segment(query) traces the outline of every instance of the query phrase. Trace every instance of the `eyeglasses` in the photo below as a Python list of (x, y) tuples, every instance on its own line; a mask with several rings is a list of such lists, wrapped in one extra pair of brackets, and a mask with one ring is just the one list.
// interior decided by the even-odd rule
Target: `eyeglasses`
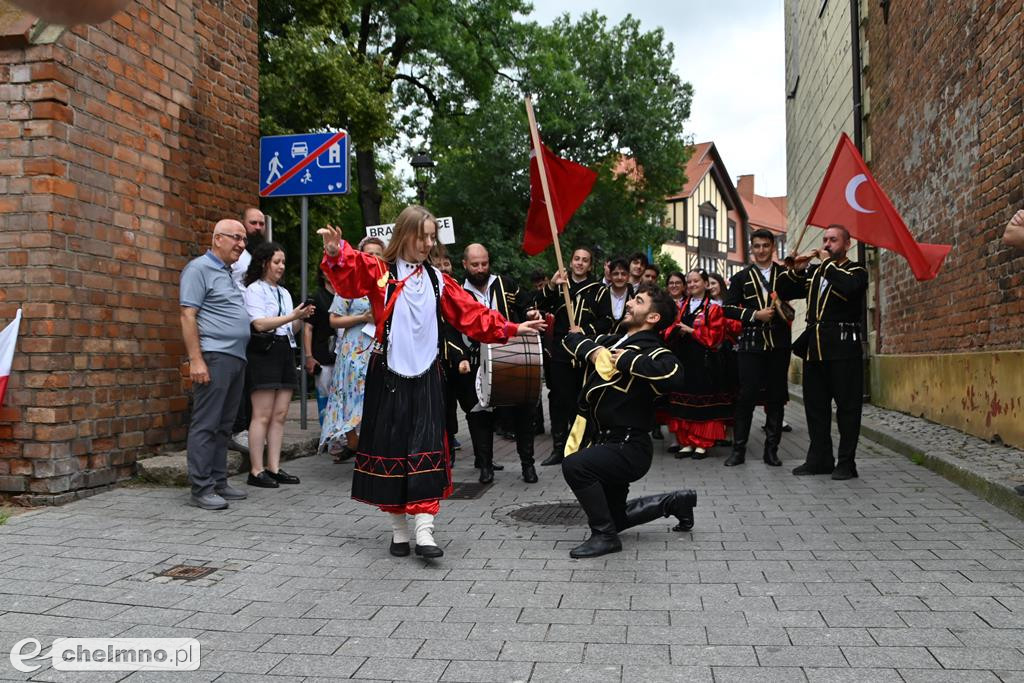
[(237, 243), (247, 243), (248, 241), (247, 236), (220, 232), (222, 233), (213, 233), (216, 235), (225, 236), (230, 238)]

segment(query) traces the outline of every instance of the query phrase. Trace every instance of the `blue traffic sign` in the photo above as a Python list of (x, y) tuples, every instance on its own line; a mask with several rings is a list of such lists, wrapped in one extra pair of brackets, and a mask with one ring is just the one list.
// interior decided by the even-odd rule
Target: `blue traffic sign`
[(348, 137), (345, 131), (336, 132), (292, 135), (268, 136), (260, 138), (260, 197), (270, 197), (334, 194), (348, 193)]

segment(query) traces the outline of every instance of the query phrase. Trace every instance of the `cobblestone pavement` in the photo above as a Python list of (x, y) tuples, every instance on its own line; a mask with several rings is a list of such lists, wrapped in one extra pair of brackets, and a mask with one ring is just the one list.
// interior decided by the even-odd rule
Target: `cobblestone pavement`
[[(352, 466), (313, 456), (288, 463), (303, 484), (276, 490), (249, 489), (249, 498), (220, 513), (188, 508), (184, 490), (128, 486), (67, 505), (18, 515), (0, 529), (0, 677), (4, 680), (310, 681), (333, 678), (430, 681), (665, 681), (1024, 681), (1024, 528), (1019, 520), (906, 458), (862, 439), (858, 480), (843, 482), (789, 474), (807, 446), (801, 408), (791, 403), (786, 414), (794, 428), (783, 444), (784, 468), (766, 468), (756, 456), (739, 468), (722, 468), (723, 448), (704, 461), (674, 460), (659, 441), (652, 472), (633, 489), (637, 495), (690, 486), (700, 495), (693, 532), (673, 533), (666, 519), (624, 533), (624, 552), (590, 561), (569, 560), (568, 549), (586, 537), (585, 528), (515, 523), (512, 513), (529, 504), (571, 500), (557, 469), (540, 468), (540, 484), (522, 483), (510, 442), (498, 439), (499, 460), (507, 466), (479, 499), (447, 501), (438, 520), (437, 536), (447, 555), (437, 562), (388, 556), (389, 525), (383, 514), (348, 499)], [(196, 637), (202, 644), (202, 666), (197, 672), (168, 674), (71, 674), (45, 669), (20, 675), (7, 660), (12, 643), (31, 636), (47, 644), (57, 636)], [(205, 565), (217, 570), (193, 583), (155, 575), (176, 564)], [(456, 481), (475, 481), (468, 444), (456, 464)], [(545, 455), (550, 442), (538, 438), (538, 454)]]

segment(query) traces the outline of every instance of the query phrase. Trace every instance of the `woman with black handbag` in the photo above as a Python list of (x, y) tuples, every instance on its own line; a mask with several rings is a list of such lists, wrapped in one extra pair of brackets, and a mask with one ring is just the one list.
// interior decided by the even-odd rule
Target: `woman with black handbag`
[[(295, 365), (296, 336), (302, 328), (303, 322), (315, 312), (315, 305), (304, 303), (295, 308), (288, 290), (279, 284), (285, 269), (285, 255), (282, 247), (274, 242), (266, 242), (256, 247), (244, 278), (246, 307), (251, 321), (252, 333), (247, 351), (247, 371), (251, 388), (252, 415), (249, 430), (250, 452), (250, 473), (246, 483), (256, 487), (276, 488), (281, 484), (299, 484), (299, 479), (279, 468), (285, 421), (292, 396), (297, 384)], [(264, 441), (266, 445), (266, 469), (264, 469)]]

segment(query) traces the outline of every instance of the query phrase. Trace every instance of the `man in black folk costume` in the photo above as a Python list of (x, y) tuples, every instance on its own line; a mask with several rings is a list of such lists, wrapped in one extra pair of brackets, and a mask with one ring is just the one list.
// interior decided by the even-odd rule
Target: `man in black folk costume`
[(618, 532), (661, 517), (676, 516), (680, 523), (673, 530), (684, 531), (692, 528), (696, 493), (690, 489), (626, 500), (630, 484), (645, 476), (652, 463), (652, 445), (650, 433), (654, 426), (654, 403), (659, 397), (683, 387), (683, 372), (676, 357), (663, 346), (660, 333), (675, 320), (676, 306), (667, 292), (647, 285), (626, 305), (626, 311), (620, 326), (622, 333), (588, 337), (576, 326), (566, 336), (562, 345), (574, 359), (587, 365), (584, 386), (579, 398), (579, 412), (568, 440), (562, 465), (563, 475), (586, 514), (592, 534), (588, 540), (569, 552), (572, 558), (595, 557), (622, 550)]
[(378, 314), (376, 344), (367, 373), (363, 416), (353, 478), (352, 498), (381, 508), (391, 516), (393, 535), (389, 551), (396, 556), (408, 555), (410, 535), (406, 515), (415, 516), (416, 554), (430, 559), (444, 555), (433, 539), (434, 520), (442, 500), (452, 492), (450, 447), (445, 428), (445, 404), (440, 349), (442, 321), (446, 321), (462, 333), (489, 343), (505, 342), (516, 334), (535, 334), (544, 327), (540, 320), (517, 324), (476, 302), (457, 282), (426, 263), (437, 238), (437, 220), (422, 206), (409, 206), (397, 217), (391, 240), (381, 258), (357, 251), (341, 238), (341, 231), (329, 225), (318, 231), (323, 237), (325, 254), (320, 266), (339, 296), (350, 298), (368, 296)]
[[(463, 266), (466, 273), (464, 287), (480, 304), (497, 311), (508, 320), (517, 322), (540, 316), (535, 310), (527, 311), (524, 306), (529, 299), (511, 280), (491, 273), (488, 250), (482, 245), (474, 242), (464, 249)], [(467, 346), (471, 372), (459, 376), (459, 402), (465, 412), (473, 446), (475, 462), (480, 471), (479, 481), (486, 484), (494, 480), (493, 444), (497, 417), (493, 408), (484, 408), (479, 405), (475, 378), (480, 365), (481, 345), (467, 334), (463, 340)], [(511, 415), (517, 450), (521, 462), (522, 478), (527, 483), (536, 483), (538, 479), (534, 463), (534, 422), (535, 404), (523, 404), (507, 407)]]
[(766, 419), (763, 461), (770, 466), (781, 466), (778, 451), (783, 430), (785, 405), (788, 400), (787, 376), (791, 353), (791, 338), (790, 323), (783, 311), (792, 311), (775, 302), (801, 298), (807, 293), (804, 287), (785, 275), (786, 268), (774, 262), (775, 236), (769, 230), (759, 229), (751, 234), (751, 252), (755, 262), (732, 277), (723, 307), (726, 318), (741, 321), (743, 325), (737, 351), (739, 390), (736, 403), (732, 452), (724, 466), (736, 466), (744, 463), (755, 405), (763, 394)]
[[(806, 329), (793, 344), (793, 352), (803, 359), (803, 396), (810, 443), (805, 463), (792, 470), (795, 475), (831, 474), (833, 480), (845, 480), (858, 477), (855, 459), (862, 415), (864, 370), (862, 361), (865, 336), (861, 323), (868, 284), (868, 273), (863, 265), (846, 257), (851, 244), (850, 234), (843, 225), (831, 225), (824, 231), (822, 247), (796, 257), (793, 267), (781, 275), (780, 280), (788, 280), (807, 296)], [(833, 399), (836, 405), (836, 420), (840, 438), (835, 459), (831, 431)], [(807, 265), (812, 258), (821, 258), (821, 264)]]
[[(574, 416), (573, 408), (583, 382), (584, 368), (565, 350), (562, 343), (571, 326), (577, 326), (590, 335), (597, 332), (596, 302), (603, 287), (600, 281), (591, 275), (593, 252), (587, 247), (578, 247), (573, 252), (569, 267), (570, 273), (568, 278), (563, 270), (556, 274), (549, 283), (542, 288), (538, 303), (543, 311), (554, 315), (553, 340), (548, 377), (549, 403), (553, 452), (541, 465), (548, 466), (560, 464), (564, 456), (564, 450), (571, 422)], [(562, 284), (567, 282), (573, 309), (573, 319), (570, 321), (562, 289)]]

